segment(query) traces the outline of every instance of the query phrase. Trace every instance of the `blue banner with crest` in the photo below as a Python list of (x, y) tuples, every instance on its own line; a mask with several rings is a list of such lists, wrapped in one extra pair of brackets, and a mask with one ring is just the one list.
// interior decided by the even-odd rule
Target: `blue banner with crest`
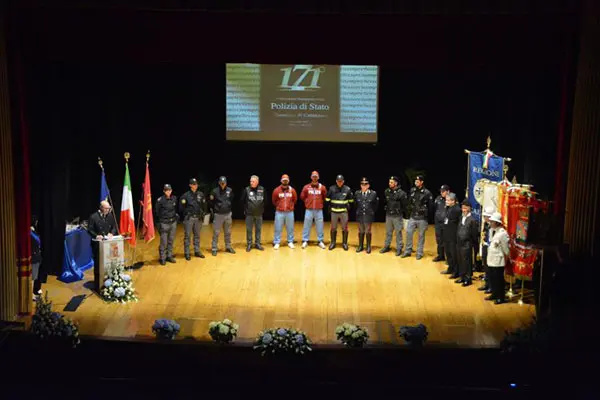
[(481, 187), (476, 187), (477, 182), (481, 179), (486, 179), (493, 182), (500, 182), (503, 178), (504, 158), (494, 155), (491, 153), (487, 154), (484, 152), (470, 152), (468, 166), (469, 170), (468, 177), (468, 195), (469, 201), (472, 207), (472, 212), (477, 219), (480, 219), (481, 213), (481, 206), (476, 199), (483, 193), (475, 193), (476, 190), (481, 190)]

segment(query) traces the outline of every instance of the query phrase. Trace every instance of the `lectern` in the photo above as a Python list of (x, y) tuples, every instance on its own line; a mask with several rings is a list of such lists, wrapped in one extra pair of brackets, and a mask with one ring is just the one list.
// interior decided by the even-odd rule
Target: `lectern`
[(98, 240), (94, 239), (94, 241), (98, 242), (99, 248), (99, 265), (96, 267), (99, 268), (99, 278), (101, 282), (97, 282), (98, 287), (102, 287), (102, 283), (106, 274), (110, 272), (111, 267), (124, 264), (124, 238), (121, 236), (114, 236), (111, 238), (106, 238), (102, 240)]

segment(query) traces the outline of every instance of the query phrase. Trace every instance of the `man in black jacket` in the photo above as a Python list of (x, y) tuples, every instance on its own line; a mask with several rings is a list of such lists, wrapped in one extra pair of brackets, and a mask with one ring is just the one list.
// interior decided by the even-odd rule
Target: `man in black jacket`
[(440, 189), (440, 195), (436, 197), (434, 202), (435, 208), (434, 220), (435, 226), (435, 234), (437, 246), (437, 256), (431, 261), (436, 262), (445, 261), (445, 256), (443, 244), (442, 231), (444, 223), (446, 211), (446, 196), (449, 191), (449, 186), (444, 184)]
[(173, 245), (176, 233), (178, 216), (177, 211), (178, 205), (176, 196), (172, 195), (172, 188), (170, 184), (165, 184), (163, 188), (164, 195), (159, 197), (156, 203), (155, 208), (156, 214), (159, 224), (160, 243), (159, 248), (159, 263), (164, 266), (167, 262), (176, 263), (173, 252)]
[(453, 192), (446, 195), (446, 212), (443, 223), (442, 232), (443, 243), (448, 263), (448, 267), (447, 270), (441, 273), (451, 275), (450, 278), (454, 279), (458, 278), (458, 262), (456, 254), (457, 250), (457, 231), (461, 213), (460, 207), (457, 204), (456, 196)]
[(335, 185), (330, 186), (325, 201), (330, 205), (331, 223), (331, 227), (330, 231), (331, 239), (329, 250), (333, 250), (336, 246), (337, 228), (338, 223), (341, 224), (343, 244), (342, 245), (344, 250), (348, 251), (348, 212), (350, 207), (354, 200), (352, 191), (348, 186), (344, 184), (344, 179), (343, 175), (337, 175)]
[(385, 204), (386, 215), (385, 219), (386, 235), (384, 246), (380, 251), (380, 253), (385, 253), (391, 251), (391, 244), (394, 233), (396, 233), (396, 256), (400, 256), (402, 254), (403, 246), (402, 234), (403, 226), (403, 221), (407, 213), (407, 195), (400, 187), (398, 183), (399, 181), (396, 176), (391, 176), (388, 182), (389, 186), (384, 193), (386, 203)]
[(225, 176), (221, 176), (218, 181), (219, 186), (212, 191), (210, 195), (210, 203), (214, 213), (212, 251), (213, 256), (217, 256), (218, 244), (218, 238), (222, 228), (224, 232), (224, 239), (227, 253), (235, 254), (235, 250), (233, 249), (231, 239), (232, 217), (232, 210), (233, 192), (231, 188), (227, 186), (227, 180)]
[(194, 236), (194, 251), (195, 257), (205, 258), (200, 249), (200, 235), (203, 219), (207, 211), (207, 203), (204, 193), (198, 190), (198, 184), (197, 179), (193, 178), (189, 180), (190, 190), (183, 194), (180, 199), (179, 206), (179, 215), (183, 217), (184, 231), (184, 252), (186, 260), (190, 260), (190, 239), (192, 232)]
[(403, 258), (411, 256), (413, 248), (413, 239), (414, 233), (418, 228), (418, 242), (416, 254), (416, 259), (419, 260), (423, 257), (424, 253), (425, 234), (428, 227), (428, 219), (432, 206), (433, 200), (431, 192), (424, 187), (424, 177), (420, 175), (415, 178), (415, 186), (411, 188), (409, 196), (410, 213), (410, 217), (407, 228), (406, 246), (405, 251), (402, 255)]
[(471, 214), (471, 204), (466, 198), (461, 204), (462, 214), (461, 221), (458, 226), (457, 235), (457, 247), (459, 270), (459, 278), (455, 281), (463, 286), (468, 286), (472, 284), (473, 260), (473, 249), (478, 246), (480, 233), (479, 229), (479, 225), (477, 221)]
[(100, 281), (103, 277), (98, 276), (100, 272), (99, 257), (99, 243), (97, 243), (105, 238), (111, 238), (118, 233), (117, 225), (114, 216), (111, 212), (112, 207), (110, 205), (107, 201), (101, 201), (99, 210), (91, 215), (88, 222), (88, 232), (94, 240), (92, 242), (92, 249), (94, 264), (94, 287), (97, 292), (99, 292), (101, 286)]
[(264, 210), (265, 206), (265, 198), (267, 198), (265, 189), (259, 185), (259, 177), (253, 174), (250, 179), (250, 185), (245, 188), (242, 192), (241, 199), (244, 208), (247, 239), (247, 246), (246, 251), (250, 252), (253, 246), (252, 236), (253, 226), (255, 229), (255, 236), (254, 247), (259, 250), (264, 250), (261, 244), (261, 236)]

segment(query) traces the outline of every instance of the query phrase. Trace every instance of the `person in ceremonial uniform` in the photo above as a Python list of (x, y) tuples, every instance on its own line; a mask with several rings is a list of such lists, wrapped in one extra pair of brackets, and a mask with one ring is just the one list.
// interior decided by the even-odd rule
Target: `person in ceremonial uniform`
[(483, 240), (481, 250), (481, 257), (484, 269), (484, 285), (478, 288), (479, 291), (482, 291), (486, 294), (491, 294), (491, 289), (489, 283), (489, 270), (487, 264), (487, 252), (489, 244), (489, 219), (492, 215), (495, 209), (488, 207), (484, 209), (482, 214), (484, 222), (483, 231), (483, 238), (480, 240)]
[[(259, 185), (259, 177), (253, 174), (250, 179), (250, 185), (245, 188), (242, 192), (241, 199), (244, 209), (246, 227), (247, 245), (246, 251), (250, 252), (253, 246), (257, 249), (262, 251), (264, 248), (261, 244), (261, 236), (263, 220), (263, 216), (265, 207), (265, 200), (267, 196), (265, 189)], [(254, 246), (253, 244), (253, 226), (255, 230), (255, 235)]]
[(331, 219), (330, 235), (331, 239), (329, 250), (333, 250), (336, 246), (337, 230), (338, 224), (341, 224), (342, 236), (342, 247), (346, 252), (348, 249), (348, 212), (350, 207), (354, 200), (352, 190), (348, 186), (344, 184), (344, 179), (343, 175), (337, 175), (336, 180), (336, 184), (329, 187), (325, 201), (329, 204)]
[(384, 246), (380, 251), (380, 253), (385, 253), (391, 251), (391, 244), (394, 232), (396, 233), (396, 256), (400, 256), (402, 254), (403, 246), (402, 234), (403, 226), (403, 220), (407, 215), (407, 195), (399, 186), (399, 179), (395, 176), (391, 176), (388, 183), (389, 187), (384, 191), (385, 201), (386, 218), (385, 216), (386, 235)]
[(205, 258), (200, 249), (200, 236), (203, 219), (207, 212), (207, 202), (204, 193), (198, 190), (198, 184), (197, 179), (193, 178), (189, 180), (190, 190), (182, 195), (179, 203), (180, 215), (183, 219), (184, 229), (184, 253), (186, 260), (190, 261), (190, 237), (193, 232), (194, 238), (194, 256), (201, 258)]
[(303, 240), (302, 247), (303, 249), (307, 247), (310, 234), (310, 230), (314, 221), (316, 226), (318, 246), (322, 249), (327, 248), (323, 242), (324, 238), (324, 225), (323, 208), (327, 194), (327, 190), (325, 186), (319, 182), (319, 175), (317, 171), (313, 171), (311, 174), (311, 182), (303, 187), (300, 196), (301, 200), (304, 202), (305, 208), (304, 227), (303, 225), (302, 240)]
[(165, 184), (163, 188), (163, 195), (158, 198), (155, 207), (156, 214), (159, 224), (160, 243), (159, 246), (159, 263), (164, 266), (167, 262), (176, 263), (173, 252), (173, 245), (175, 238), (177, 226), (178, 214), (177, 215), (178, 204), (176, 196), (172, 195), (172, 188), (170, 184)]
[(414, 233), (418, 228), (418, 244), (416, 254), (416, 259), (419, 260), (423, 257), (424, 253), (425, 234), (428, 227), (428, 221), (429, 213), (432, 207), (433, 199), (431, 192), (424, 187), (424, 177), (420, 175), (415, 178), (415, 186), (411, 188), (409, 197), (410, 213), (410, 218), (408, 224), (407, 231), (406, 246), (404, 254), (402, 254), (402, 258), (409, 257), (413, 249), (413, 239)]
[(459, 270), (459, 278), (454, 282), (461, 284), (466, 287), (472, 285), (473, 263), (473, 250), (478, 247), (480, 233), (478, 221), (471, 215), (471, 205), (467, 198), (461, 204), (462, 217), (458, 226), (457, 235), (457, 250)]
[(440, 195), (437, 196), (434, 202), (435, 210), (434, 218), (435, 228), (435, 233), (437, 248), (437, 256), (431, 261), (438, 262), (445, 261), (445, 255), (443, 243), (442, 232), (443, 227), (445, 219), (446, 211), (446, 196), (449, 192), (449, 186), (444, 184), (440, 188)]
[(441, 234), (442, 234), (443, 246), (445, 251), (445, 255), (448, 263), (448, 268), (441, 273), (449, 275), (451, 279), (457, 279), (459, 275), (459, 269), (457, 257), (457, 232), (459, 221), (460, 223), (461, 210), (457, 203), (456, 195), (450, 192), (446, 194), (445, 199), (446, 205)]
[(100, 204), (99, 210), (91, 215), (88, 222), (88, 232), (95, 241), (92, 241), (92, 249), (94, 264), (94, 287), (97, 292), (101, 289), (100, 280), (104, 278), (99, 276), (99, 245), (98, 241), (102, 240), (106, 238), (111, 238), (118, 233), (117, 225), (114, 216), (111, 212), (112, 208), (108, 201), (102, 201)]
[(280, 246), (282, 232), (284, 224), (286, 228), (288, 248), (295, 249), (294, 240), (294, 210), (297, 199), (297, 192), (290, 184), (290, 179), (287, 174), (283, 174), (281, 178), (281, 185), (274, 189), (272, 196), (272, 202), (276, 209), (274, 225), (274, 238), (273, 242), (274, 246), (274, 250), (278, 250)]
[(492, 294), (486, 298), (486, 300), (493, 301), (497, 304), (506, 303), (505, 290), (504, 270), (509, 254), (509, 236), (502, 224), (502, 215), (498, 212), (494, 212), (489, 219), (490, 228), (489, 231), (489, 244), (487, 252), (487, 261), (489, 276), (488, 278)]
[(227, 186), (227, 180), (225, 176), (220, 176), (218, 182), (219, 186), (212, 191), (210, 195), (210, 203), (214, 213), (212, 251), (212, 255), (216, 257), (218, 246), (218, 238), (222, 228), (224, 232), (224, 239), (227, 253), (235, 254), (235, 251), (232, 246), (231, 236), (232, 222), (232, 210), (233, 192), (231, 188)]
[(370, 189), (369, 180), (365, 177), (363, 177), (360, 184), (361, 189), (354, 194), (356, 206), (356, 218), (359, 228), (359, 245), (355, 252), (359, 253), (363, 251), (365, 238), (366, 236), (366, 252), (368, 255), (371, 251), (371, 228), (379, 203), (379, 199), (376, 192)]

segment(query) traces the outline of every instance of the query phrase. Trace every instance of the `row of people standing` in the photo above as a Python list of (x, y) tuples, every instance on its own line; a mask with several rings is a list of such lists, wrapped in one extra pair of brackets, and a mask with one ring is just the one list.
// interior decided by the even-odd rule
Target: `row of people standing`
[[(235, 253), (231, 243), (233, 191), (227, 185), (227, 178), (222, 176), (219, 180), (219, 186), (212, 190), (208, 200), (199, 189), (196, 178), (189, 181), (190, 190), (177, 201), (170, 185), (164, 185), (164, 195), (159, 198), (155, 206), (161, 239), (159, 258), (161, 263), (174, 262), (173, 249), (177, 220), (182, 217), (184, 225), (184, 253), (187, 260), (191, 259), (190, 240), (193, 234), (194, 256), (204, 258), (200, 248), (200, 229), (205, 215), (211, 210), (214, 214), (211, 254), (216, 257), (218, 250), (218, 237), (223, 229), (226, 252)], [(328, 206), (331, 216), (330, 251), (337, 247), (337, 232), (339, 227), (342, 233), (342, 248), (348, 251), (348, 213), (355, 205), (359, 244), (357, 251), (371, 252), (371, 228), (379, 203), (378, 193), (370, 188), (370, 181), (364, 177), (360, 183), (360, 190), (354, 192), (346, 185), (343, 175), (336, 176), (336, 184), (327, 188), (319, 182), (320, 177), (317, 171), (312, 171), (311, 182), (303, 186), (299, 197), (306, 207), (302, 237), (302, 247), (307, 248), (312, 224), (316, 225), (318, 247), (325, 249), (323, 209)], [(422, 259), (428, 218), (433, 202), (431, 192), (424, 187), (423, 176), (416, 177), (415, 184), (408, 195), (398, 186), (398, 177), (392, 176), (385, 191), (386, 227), (386, 237), (382, 253), (390, 251), (393, 234), (396, 233), (396, 256), (408, 257), (412, 254), (412, 237), (415, 230), (419, 232), (417, 259)], [(252, 175), (249, 185), (242, 191), (241, 200), (244, 206), (246, 228), (247, 252), (253, 249), (264, 250), (261, 242), (263, 215), (268, 197), (265, 189), (259, 183), (259, 177)], [(282, 239), (283, 228), (286, 227), (287, 246), (294, 249), (294, 211), (298, 198), (297, 192), (290, 184), (290, 177), (285, 173), (281, 178), (281, 183), (272, 193), (271, 200), (275, 208), (274, 249), (279, 249)], [(402, 245), (403, 218), (409, 218), (407, 233), (406, 248)]]
[(478, 289), (490, 295), (485, 299), (500, 304), (505, 303), (504, 279), (504, 267), (509, 257), (508, 240), (508, 234), (502, 226), (502, 215), (489, 209), (483, 211), (484, 226), (480, 227), (479, 221), (471, 213), (471, 205), (467, 198), (458, 207), (456, 195), (450, 192), (448, 187), (444, 184), (441, 188), (441, 194), (436, 200), (436, 212), (435, 216), (436, 228), (436, 239), (438, 243), (438, 254), (434, 261), (447, 260), (448, 268), (442, 274), (450, 275), (450, 279), (463, 286), (470, 286), (472, 282), (474, 258), (474, 253), (478, 250), (482, 232), (484, 233), (482, 250), (482, 257), (485, 268), (485, 285)]

